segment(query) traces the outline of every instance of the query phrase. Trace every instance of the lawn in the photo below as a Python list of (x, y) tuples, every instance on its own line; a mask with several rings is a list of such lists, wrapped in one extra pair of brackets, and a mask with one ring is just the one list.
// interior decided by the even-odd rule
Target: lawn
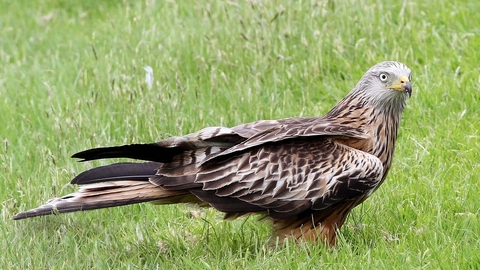
[[(95, 1), (91, 0), (53, 1), (0, 1), (0, 195), (1, 209), (0, 242), (0, 268), (9, 269), (156, 269), (432, 269), (480, 269), (480, 259), (480, 2), (444, 0), (420, 1), (195, 1)], [(352, 213), (341, 233), (338, 247), (327, 251), (321, 245), (288, 243), (283, 246), (271, 245), (269, 227), (254, 217), (225, 223), (218, 212), (180, 205), (162, 207), (146, 204), (17, 221), (10, 220), (15, 213), (37, 206), (49, 199), (76, 190), (67, 183), (75, 175), (90, 167), (108, 162), (77, 163), (70, 154), (92, 147), (156, 141), (169, 136), (190, 133), (207, 126), (230, 126), (261, 119), (323, 115), (351, 90), (369, 67), (382, 60), (398, 60), (412, 68), (414, 90), (403, 117), (392, 170), (383, 186)], [(154, 70), (154, 81), (151, 89), (145, 81), (145, 65)]]

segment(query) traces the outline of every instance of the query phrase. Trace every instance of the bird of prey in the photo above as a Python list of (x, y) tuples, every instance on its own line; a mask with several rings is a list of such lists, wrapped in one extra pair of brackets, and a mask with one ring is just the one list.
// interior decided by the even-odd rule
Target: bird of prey
[(45, 215), (118, 206), (146, 202), (161, 204), (186, 203), (212, 207), (226, 214), (226, 220), (255, 213), (264, 214), (264, 220), (270, 220), (274, 229), (274, 236), (282, 241), (288, 238), (297, 240), (318, 241), (330, 246), (335, 245), (337, 233), (344, 223), (350, 211), (370, 196), (384, 181), (391, 166), (400, 120), (408, 98), (412, 95), (411, 70), (400, 62), (387, 61), (376, 64), (367, 71), (350, 93), (322, 117), (289, 118), (278, 120), (263, 120), (231, 127), (207, 127), (195, 133), (167, 139), (154, 143), (95, 148), (74, 154), (72, 158), (79, 158), (83, 161), (111, 158), (127, 158), (144, 161), (118, 163), (94, 168), (79, 174), (70, 183), (80, 185), (78, 192), (50, 200), (40, 207), (17, 214), (13, 219), (21, 219)]

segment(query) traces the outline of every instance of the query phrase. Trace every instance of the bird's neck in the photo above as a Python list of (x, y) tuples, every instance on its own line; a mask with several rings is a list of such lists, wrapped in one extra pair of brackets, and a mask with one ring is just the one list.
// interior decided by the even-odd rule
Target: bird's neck
[(382, 162), (384, 166), (384, 177), (386, 176), (391, 164), (398, 132), (398, 128), (400, 123), (400, 119), (404, 105), (392, 104), (394, 105), (383, 104), (383, 106), (378, 106), (362, 99), (355, 95), (348, 95), (329, 112), (325, 117), (330, 121), (356, 128), (362, 128), (366, 133), (369, 138), (364, 140), (346, 139), (339, 139), (338, 142), (342, 143), (374, 155), (378, 157)]

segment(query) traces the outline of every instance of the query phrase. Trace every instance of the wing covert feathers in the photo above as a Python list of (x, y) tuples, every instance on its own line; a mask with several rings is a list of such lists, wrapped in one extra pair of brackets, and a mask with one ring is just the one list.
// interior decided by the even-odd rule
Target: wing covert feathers
[[(309, 140), (294, 140), (280, 144), (267, 144), (260, 148), (256, 148), (230, 159), (202, 167), (197, 175), (196, 183), (203, 183), (203, 190), (196, 190), (194, 194), (202, 200), (210, 203), (215, 207), (220, 203), (221, 198), (236, 199), (266, 211), (270, 217), (276, 220), (288, 219), (306, 211), (319, 211), (362, 195), (368, 195), (380, 180), (383, 172), (383, 166), (379, 159), (372, 155), (325, 139)], [(220, 210), (228, 213), (241, 211), (236, 205), (231, 210), (225, 204)], [(253, 211), (246, 208), (244, 212)]]

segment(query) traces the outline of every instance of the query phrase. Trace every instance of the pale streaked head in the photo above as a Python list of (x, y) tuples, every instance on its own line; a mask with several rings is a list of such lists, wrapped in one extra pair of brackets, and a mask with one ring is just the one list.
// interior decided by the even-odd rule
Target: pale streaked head
[(368, 70), (351, 93), (367, 103), (391, 109), (395, 108), (403, 112), (407, 98), (411, 96), (412, 92), (411, 77), (411, 71), (405, 64), (393, 61), (385, 61), (375, 65)]

